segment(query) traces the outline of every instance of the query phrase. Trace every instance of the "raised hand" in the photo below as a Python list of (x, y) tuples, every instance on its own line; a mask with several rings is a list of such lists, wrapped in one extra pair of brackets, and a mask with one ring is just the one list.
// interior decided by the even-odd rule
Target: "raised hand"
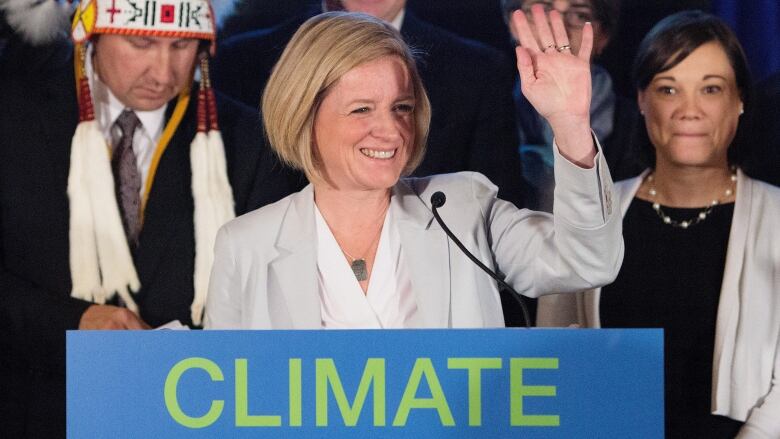
[(538, 4), (532, 7), (532, 16), (539, 40), (535, 38), (525, 14), (519, 10), (514, 13), (512, 18), (520, 43), (516, 50), (522, 92), (526, 98), (543, 117), (550, 123), (561, 153), (568, 159), (578, 164), (588, 167), (592, 166), (595, 149), (590, 138), (589, 114), (591, 95), (590, 57), (593, 44), (593, 28), (587, 23), (583, 29), (579, 53), (575, 55), (571, 53), (570, 44), (561, 15), (556, 9), (549, 12), (549, 21), (542, 5)]

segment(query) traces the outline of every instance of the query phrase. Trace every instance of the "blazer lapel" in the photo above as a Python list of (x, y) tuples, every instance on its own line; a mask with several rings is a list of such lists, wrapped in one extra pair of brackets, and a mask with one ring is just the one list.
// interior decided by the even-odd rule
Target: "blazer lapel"
[[(192, 244), (193, 255), (195, 241), (193, 221), (194, 209), (191, 188), (191, 174), (189, 154), (190, 147), (195, 131), (194, 105), (195, 99), (192, 99), (176, 131), (161, 157), (145, 208), (143, 226), (140, 237), (140, 244), (134, 255), (136, 266), (143, 290), (147, 292), (162, 264), (182, 264), (184, 255), (170, 254), (171, 248), (181, 248), (170, 244), (171, 239), (175, 238)], [(175, 104), (175, 100), (167, 106), (166, 123), (170, 117)], [(194, 261), (190, 260), (186, 264), (193, 265)]]
[[(293, 195), (289, 210), (285, 215), (276, 244), (278, 256), (270, 261), (267, 290), (269, 297), (283, 297), (294, 329), (319, 329), (322, 321), (316, 270), (316, 241), (313, 187), (309, 185), (301, 191)], [(273, 317), (273, 313), (281, 310), (269, 310)]]
[(396, 215), (406, 267), (410, 270), (412, 285), (417, 305), (417, 313), (411, 325), (417, 327), (451, 327), (451, 294), (449, 250), (449, 243), (446, 235), (435, 220), (430, 208), (406, 182), (402, 180), (393, 189), (391, 205)]

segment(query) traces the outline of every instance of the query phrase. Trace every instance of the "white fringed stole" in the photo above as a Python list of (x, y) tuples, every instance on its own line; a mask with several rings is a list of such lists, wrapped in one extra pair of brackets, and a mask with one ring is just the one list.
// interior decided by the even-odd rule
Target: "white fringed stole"
[(213, 260), (213, 250), (217, 232), (222, 225), (235, 217), (232, 190), (228, 180), (223, 141), (218, 127), (215, 98), (209, 80), (207, 59), (204, 55), (201, 59), (202, 78), (198, 95), (198, 131), (191, 145), (190, 156), (192, 171), (192, 191), (194, 202), (194, 222), (196, 248), (194, 278), (194, 298), (191, 308), (193, 324), (200, 325), (207, 296), (210, 273)]
[(70, 201), (70, 262), (73, 297), (102, 304), (118, 293), (129, 309), (137, 313), (138, 309), (130, 293), (140, 290), (140, 283), (131, 256), (122, 224), (114, 191), (114, 183), (106, 141), (94, 118), (94, 112), (87, 80), (82, 74), (79, 78), (80, 120), (72, 141), (67, 193)]

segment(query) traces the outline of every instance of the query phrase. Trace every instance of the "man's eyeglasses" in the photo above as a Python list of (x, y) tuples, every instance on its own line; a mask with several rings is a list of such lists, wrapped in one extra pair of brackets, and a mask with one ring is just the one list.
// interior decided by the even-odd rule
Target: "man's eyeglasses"
[[(565, 11), (558, 10), (562, 15), (565, 24), (573, 28), (580, 28), (584, 26), (586, 22), (594, 22), (594, 14), (592, 8), (584, 5), (573, 5)], [(550, 2), (537, 1), (539, 2), (528, 1), (523, 4), (522, 9), (530, 23), (533, 22), (531, 7), (536, 4), (539, 4), (543, 6), (546, 13), (548, 13), (554, 9), (553, 4)]]

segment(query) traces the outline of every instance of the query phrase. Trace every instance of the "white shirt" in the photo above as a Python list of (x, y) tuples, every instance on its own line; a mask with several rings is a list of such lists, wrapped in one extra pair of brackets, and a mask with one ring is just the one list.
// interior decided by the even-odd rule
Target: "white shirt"
[[(403, 21), (405, 14), (405, 8), (402, 8), (396, 16), (396, 17), (391, 20), (390, 23), (395, 29), (400, 31)], [(322, 9), (325, 13), (328, 11), (325, 0), (322, 3)]]
[[(121, 130), (114, 124), (121, 113), (127, 108), (98, 77), (92, 65), (92, 56), (94, 47), (89, 45), (85, 66), (93, 98), (96, 119), (109, 145), (115, 145), (121, 137)], [(161, 137), (164, 127), (166, 104), (157, 109), (150, 111), (134, 111), (141, 122), (141, 126), (135, 131), (133, 139), (133, 150), (135, 154), (137, 166), (141, 174), (142, 182), (139, 194), (143, 197), (154, 152)]]
[(405, 14), (405, 8), (402, 8), (397, 15), (390, 23), (395, 29), (400, 31), (401, 27), (402, 26)]
[(367, 291), (364, 293), (336, 240), (319, 210), (315, 205), (317, 241), (317, 263), (322, 322), (322, 327), (328, 329), (358, 329), (407, 328), (417, 309), (412, 289), (410, 273), (403, 261), (400, 236), (393, 220), (392, 208), (388, 210), (381, 233)]

